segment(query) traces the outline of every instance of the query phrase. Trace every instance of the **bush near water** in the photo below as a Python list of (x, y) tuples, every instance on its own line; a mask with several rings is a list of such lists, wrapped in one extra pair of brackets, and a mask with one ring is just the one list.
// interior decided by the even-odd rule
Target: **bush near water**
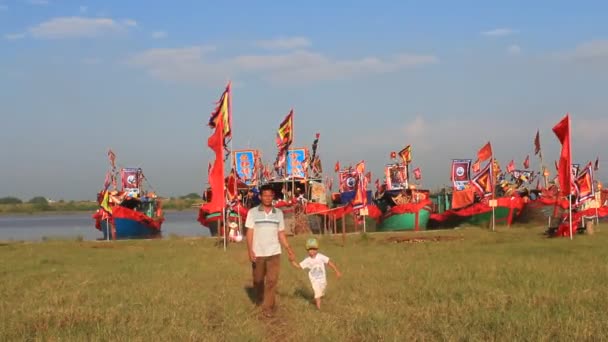
[[(96, 201), (76, 201), (72, 200), (68, 201), (63, 200), (55, 201), (49, 201), (45, 196), (36, 196), (25, 202), (17, 197), (10, 196), (0, 198), (0, 214), (30, 214), (50, 212), (78, 212), (85, 211), (92, 212), (100, 208)], [(169, 210), (186, 210), (194, 207), (198, 207), (202, 202), (199, 194), (191, 193), (180, 197), (162, 199), (163, 203), (163, 208)]]

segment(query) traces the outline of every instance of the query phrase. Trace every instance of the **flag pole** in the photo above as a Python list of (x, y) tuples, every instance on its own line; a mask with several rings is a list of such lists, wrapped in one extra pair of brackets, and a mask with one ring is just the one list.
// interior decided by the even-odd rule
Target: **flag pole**
[(568, 145), (569, 149), (568, 154), (569, 152), (570, 158), (570, 165), (568, 165), (568, 171), (570, 175), (570, 184), (568, 184), (569, 188), (569, 191), (570, 195), (568, 199), (569, 203), (569, 223), (570, 235), (570, 239), (573, 240), (573, 233), (572, 210), (572, 170), (571, 172), (572, 166), (572, 149), (571, 126), (571, 121), (568, 113), (568, 139), (570, 140)]
[[(492, 188), (492, 231), (495, 231), (495, 209), (496, 205), (495, 192), (496, 185), (495, 187), (495, 172), (494, 168), (495, 164), (493, 155), (494, 154), (492, 154), (490, 162), (491, 162), (490, 171), (490, 176), (493, 181), (491, 182)], [(492, 152), (493, 153), (493, 149)]]

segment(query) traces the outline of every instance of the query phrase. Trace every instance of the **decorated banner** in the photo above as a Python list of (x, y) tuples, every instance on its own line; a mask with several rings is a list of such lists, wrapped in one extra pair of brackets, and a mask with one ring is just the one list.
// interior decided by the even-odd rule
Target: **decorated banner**
[(580, 203), (595, 197), (593, 185), (593, 169), (590, 164), (580, 172), (576, 178), (576, 187), (578, 191), (578, 202)]
[(256, 154), (257, 154), (255, 150), (240, 150), (232, 152), (234, 153), (233, 161), (234, 159), (234, 168), (239, 179), (245, 184), (250, 185), (256, 181)]
[(411, 149), (411, 145), (407, 145), (406, 147), (402, 149), (399, 153), (399, 155), (402, 159), (404, 163), (409, 164), (412, 160)]
[(470, 180), (470, 171), (471, 159), (456, 159), (452, 161), (451, 179), (453, 183), (455, 189), (460, 190), (464, 190), (466, 186)]
[(572, 179), (574, 179), (579, 175), (580, 165), (581, 164), (571, 164), (571, 173)]
[(310, 198), (311, 202), (317, 202), (315, 203), (325, 204), (327, 203), (326, 188), (323, 182), (319, 182), (313, 181), (315, 182), (311, 182), (311, 191)]
[(287, 177), (302, 178), (306, 178), (307, 174), (305, 164), (307, 157), (307, 150), (304, 148), (298, 148), (296, 149), (289, 149), (287, 152), (287, 165), (286, 167)]
[(358, 174), (351, 169), (346, 169), (348, 170), (343, 170), (339, 172), (339, 192), (343, 193), (344, 192), (355, 191), (358, 180)]
[(400, 190), (404, 189), (408, 187), (407, 166), (400, 164), (387, 164), (385, 167), (385, 174), (386, 190)]
[[(365, 161), (360, 161), (355, 168), (355, 172), (359, 181), (356, 184), (355, 195), (352, 202), (353, 209), (360, 209), (366, 207), (368, 202), (367, 193), (368, 177), (364, 175), (365, 171)], [(371, 173), (370, 176), (371, 179)]]
[(121, 173), (122, 187), (124, 191), (131, 192), (138, 192), (141, 182), (142, 176), (142, 172), (141, 168), (124, 168), (119, 172)]
[(524, 170), (514, 170), (510, 172), (511, 176), (515, 179), (524, 182), (530, 182), (530, 183), (535, 179), (534, 175), (535, 175), (534, 171)]
[(471, 181), (473, 185), (477, 190), (481, 196), (490, 196), (493, 192), (493, 180), (492, 163), (488, 163), (483, 170), (478, 173)]

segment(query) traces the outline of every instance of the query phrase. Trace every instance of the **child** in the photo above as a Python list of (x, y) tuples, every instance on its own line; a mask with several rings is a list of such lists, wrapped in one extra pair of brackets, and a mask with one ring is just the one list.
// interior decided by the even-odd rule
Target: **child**
[(340, 278), (341, 274), (334, 263), (326, 256), (318, 252), (318, 242), (316, 239), (312, 238), (307, 240), (306, 244), (306, 248), (308, 252), (308, 257), (298, 264), (296, 261), (292, 261), (293, 266), (300, 269), (309, 269), (309, 277), (313, 289), (316, 308), (321, 309), (321, 299), (324, 295), (327, 284), (325, 264), (328, 264), (335, 272), (337, 277)]

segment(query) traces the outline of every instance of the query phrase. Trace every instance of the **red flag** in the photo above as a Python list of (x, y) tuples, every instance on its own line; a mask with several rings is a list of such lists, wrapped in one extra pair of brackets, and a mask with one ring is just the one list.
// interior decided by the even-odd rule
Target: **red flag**
[(395, 153), (397, 152), (393, 151), (390, 153), (390, 158), (393, 159), (395, 159), (397, 154)]
[(534, 140), (535, 151), (535, 155), (538, 155), (540, 152), (541, 151), (540, 138), (539, 130), (538, 129)]
[(515, 164), (513, 160), (511, 160), (507, 166), (506, 171), (509, 173), (513, 172), (515, 169)]
[(209, 181), (212, 194), (209, 208), (211, 212), (223, 211), (225, 206), (224, 191), (224, 168), (223, 147), (224, 139), (223, 134), (224, 130), (223, 128), (224, 120), (217, 120), (214, 132), (212, 134), (208, 139), (208, 146), (215, 152), (215, 160), (209, 176)]
[(568, 113), (558, 124), (553, 127), (553, 131), (560, 142), (562, 146), (560, 156), (558, 167), (558, 174), (560, 186), (560, 193), (564, 196), (568, 196), (571, 192), (572, 179), (571, 178), (571, 151), (570, 138), (571, 140), (570, 131), (570, 118)]
[(527, 155), (526, 158), (523, 163), (524, 169), (528, 169), (530, 165), (530, 162), (529, 155)]
[(231, 169), (229, 176), (227, 177), (226, 184), (226, 197), (228, 201), (232, 201), (237, 195), (237, 175), (234, 169)]
[(478, 152), (477, 159), (481, 162), (491, 158), (492, 156), (492, 150), (491, 143), (489, 142), (481, 148)]
[(473, 172), (477, 173), (481, 169), (480, 162), (481, 161), (477, 160), (472, 164), (472, 168), (471, 166)]
[(419, 167), (416, 167), (413, 171), (415, 179), (418, 180), (422, 179), (421, 178), (421, 171)]
[(212, 128), (216, 128), (220, 120), (222, 121), (223, 133), (223, 142), (224, 146), (227, 146), (227, 142), (226, 139), (232, 138), (232, 118), (231, 95), (231, 82), (229, 82), (219, 101), (218, 100), (215, 110), (211, 114), (208, 125)]
[(113, 169), (114, 167), (115, 169), (115, 161), (116, 157), (114, 152), (110, 149), (108, 151), (108, 156), (110, 163)]
[(596, 159), (593, 170), (596, 171), (600, 170), (599, 169), (599, 155)]
[(340, 170), (340, 165), (339, 161), (337, 161), (334, 168), (334, 171), (337, 172)]

